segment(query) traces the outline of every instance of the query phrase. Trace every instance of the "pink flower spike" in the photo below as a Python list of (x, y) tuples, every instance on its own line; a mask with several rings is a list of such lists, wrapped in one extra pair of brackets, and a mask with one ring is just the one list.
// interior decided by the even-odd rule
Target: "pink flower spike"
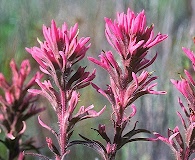
[[(0, 111), (2, 128), (6, 135), (4, 139), (1, 139), (1, 142), (5, 144), (9, 153), (8, 159), (16, 159), (24, 148), (34, 149), (38, 149), (33, 144), (33, 139), (27, 140), (22, 138), (26, 130), (26, 120), (45, 109), (41, 108), (38, 109), (34, 103), (38, 98), (31, 93), (28, 93), (27, 90), (31, 88), (36, 84), (35, 79), (40, 78), (43, 76), (38, 72), (30, 79), (29, 75), (31, 70), (31, 66), (30, 65), (29, 60), (23, 60), (19, 68), (13, 59), (12, 59), (10, 63), (10, 67), (12, 72), (12, 80), (9, 84), (0, 72), (0, 88), (3, 92), (1, 93), (3, 94), (0, 98), (0, 103), (1, 109)], [(12, 145), (10, 145), (10, 140), (8, 139), (12, 139), (11, 140)], [(26, 80), (30, 80), (26, 83), (25, 82)]]
[(61, 28), (57, 28), (56, 24), (54, 20), (52, 20), (51, 23), (51, 27), (47, 27), (43, 25), (43, 34), (45, 38), (45, 39), (44, 43), (39, 41), (40, 45), (40, 48), (36, 47), (30, 48), (25, 48), (39, 64), (40, 65), (40, 69), (46, 74), (48, 74), (52, 76), (57, 86), (59, 86), (58, 81), (58, 75), (57, 71), (61, 69), (63, 73), (65, 72), (69, 72), (70, 67), (74, 64), (76, 63), (84, 57), (90, 45), (86, 46), (86, 45), (90, 39), (89, 37), (78, 39), (78, 25), (76, 24), (68, 30), (67, 25), (64, 23), (62, 26), (62, 30)]
[(115, 48), (118, 53), (125, 59), (128, 57), (134, 56), (137, 58), (141, 58), (141, 56), (145, 54), (147, 50), (167, 38), (167, 35), (163, 35), (159, 33), (157, 35), (154, 39), (153, 37), (154, 33), (153, 32), (153, 25), (149, 28), (144, 29), (146, 24), (146, 17), (144, 11), (140, 12), (136, 17), (134, 12), (130, 11), (130, 9), (128, 9), (127, 14), (122, 13), (118, 13), (117, 16), (117, 20), (111, 21), (110, 19), (106, 18), (105, 19), (106, 25), (105, 34), (108, 41), (113, 48)]

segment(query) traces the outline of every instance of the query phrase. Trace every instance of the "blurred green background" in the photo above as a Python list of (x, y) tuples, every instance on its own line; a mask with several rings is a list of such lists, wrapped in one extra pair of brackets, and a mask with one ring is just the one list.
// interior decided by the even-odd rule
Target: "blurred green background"
[[(37, 37), (43, 41), (42, 28), (42, 24), (49, 26), (52, 19), (54, 19), (59, 27), (61, 26), (64, 21), (71, 27), (77, 22), (79, 25), (80, 37), (85, 36), (91, 37), (91, 47), (86, 56), (97, 57), (102, 50), (113, 50), (106, 40), (104, 33), (104, 17), (108, 17), (114, 19), (117, 11), (121, 12), (125, 12), (129, 6), (134, 12), (138, 13), (144, 9), (147, 17), (147, 25), (154, 23), (156, 35), (159, 32), (169, 35), (168, 39), (163, 42), (151, 50), (151, 57), (158, 51), (158, 58), (148, 70), (156, 72), (154, 74), (158, 76), (158, 90), (166, 90), (168, 95), (157, 96), (147, 95), (136, 101), (138, 112), (129, 125), (129, 131), (133, 126), (135, 121), (139, 120), (138, 127), (161, 133), (163, 135), (167, 136), (167, 128), (173, 129), (177, 124), (182, 129), (181, 123), (179, 119), (176, 115), (176, 111), (181, 111), (177, 101), (178, 96), (182, 97), (170, 82), (170, 78), (179, 79), (178, 73), (183, 74), (183, 67), (192, 71), (189, 60), (185, 56), (182, 51), (181, 47), (184, 46), (195, 50), (192, 39), (195, 35), (195, 0), (100, 0), (8, 0), (0, 0), (0, 72), (4, 73), (9, 79), (10, 75), (9, 62), (13, 57), (18, 64), (24, 59), (29, 58), (33, 69), (32, 73), (38, 69), (37, 65), (30, 55), (25, 51), (25, 47), (38, 46)], [(106, 99), (94, 91), (91, 87), (81, 90), (82, 95), (80, 105), (86, 105), (95, 104), (95, 109), (100, 110), (106, 103), (107, 107), (106, 112), (98, 118), (91, 120), (87, 120), (77, 125), (72, 139), (79, 138), (78, 133), (90, 138), (99, 139), (99, 135), (89, 128), (97, 128), (99, 123), (106, 124), (111, 136), (113, 131), (111, 126), (109, 105)], [(153, 143), (149, 142), (141, 142), (139, 143), (132, 143), (125, 146), (117, 155), (117, 160), (170, 160), (175, 159), (168, 146), (160, 142)], [(49, 155), (45, 142), (45, 136), (51, 136), (47, 131), (41, 128), (37, 121), (37, 117), (33, 117), (28, 123), (26, 136), (34, 136), (37, 140), (37, 145), (42, 146), (41, 153)], [(71, 147), (71, 152), (67, 159), (74, 160), (84, 160), (82, 159), (97, 160), (101, 158), (93, 150), (80, 146)], [(89, 71), (97, 67), (97, 75), (94, 82), (104, 88), (108, 81), (108, 74), (104, 71), (85, 59), (81, 63), (82, 66), (88, 66)], [(40, 103), (40, 106), (47, 106), (48, 110), (41, 114), (42, 119), (53, 127), (57, 127), (55, 123), (56, 119), (49, 104), (43, 99)], [(0, 154), (5, 154), (5, 149), (0, 143)]]

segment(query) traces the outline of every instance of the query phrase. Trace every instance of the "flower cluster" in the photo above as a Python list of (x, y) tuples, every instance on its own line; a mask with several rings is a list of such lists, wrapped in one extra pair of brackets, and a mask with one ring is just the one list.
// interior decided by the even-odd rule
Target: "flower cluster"
[[(105, 147), (99, 142), (94, 142), (94, 145), (92, 145), (93, 141), (83, 137), (85, 141), (81, 142), (97, 150), (101, 154), (104, 159), (114, 159), (117, 151), (124, 145), (129, 142), (134, 141), (144, 140), (148, 141), (150, 139), (144, 138), (131, 138), (135, 135), (142, 132), (151, 133), (147, 130), (143, 129), (136, 129), (136, 123), (134, 128), (129, 132), (125, 134), (123, 132), (129, 121), (134, 116), (136, 112), (136, 108), (133, 102), (138, 98), (146, 94), (164, 94), (167, 92), (161, 91), (154, 91), (153, 89), (157, 84), (155, 83), (151, 84), (151, 82), (158, 78), (147, 71), (143, 70), (149, 66), (156, 60), (157, 54), (151, 59), (147, 59), (146, 56), (150, 48), (167, 38), (167, 35), (163, 35), (159, 33), (154, 38), (154, 30), (153, 32), (154, 24), (150, 27), (146, 27), (146, 19), (144, 11), (143, 11), (136, 16), (134, 12), (128, 9), (127, 14), (121, 13), (117, 13), (117, 19), (113, 22), (111, 19), (105, 18), (106, 26), (105, 32), (107, 39), (110, 44), (116, 51), (120, 57), (120, 62), (117, 62), (112, 52), (110, 51), (102, 52), (99, 56), (100, 60), (97, 60), (91, 57), (88, 59), (101, 67), (107, 71), (110, 77), (110, 83), (105, 91), (93, 83), (92, 86), (100, 93), (108, 99), (111, 104), (113, 112), (112, 115), (112, 119), (114, 127), (114, 138), (113, 142), (107, 135), (105, 125), (99, 125), (99, 129), (95, 129), (107, 143)], [(131, 106), (133, 110), (131, 114), (125, 113), (127, 107)]]
[(68, 26), (64, 23), (61, 28), (57, 28), (54, 20), (51, 21), (51, 27), (47, 28), (46, 26), (43, 26), (43, 32), (45, 39), (44, 43), (38, 40), (40, 44), (40, 48), (38, 47), (26, 48), (26, 49), (38, 63), (42, 72), (48, 75), (52, 81), (48, 80), (41, 82), (40, 78), (35, 80), (41, 89), (32, 89), (28, 91), (34, 94), (40, 94), (47, 98), (54, 110), (57, 116), (58, 120), (57, 124), (59, 124), (59, 132), (54, 130), (49, 126), (44, 123), (39, 116), (39, 123), (45, 128), (52, 132), (56, 137), (59, 146), (54, 146), (52, 139), (47, 137), (46, 140), (48, 147), (54, 154), (56, 159), (63, 159), (68, 152), (67, 148), (69, 144), (69, 140), (73, 132), (73, 128), (77, 122), (89, 118), (97, 117), (104, 111), (105, 106), (101, 111), (97, 112), (93, 110), (93, 105), (86, 108), (83, 106), (81, 106), (77, 114), (73, 114), (78, 103), (80, 95), (77, 89), (83, 88), (89, 85), (91, 81), (95, 78), (95, 69), (91, 74), (85, 71), (85, 67), (79, 67), (75, 70), (74, 64), (81, 60), (85, 56), (86, 52), (91, 45), (87, 45), (90, 38), (84, 38), (78, 39), (78, 25), (76, 24), (68, 30)]
[[(180, 131), (178, 126), (176, 126), (173, 130), (169, 129), (168, 130), (168, 138), (164, 137), (158, 133), (154, 133), (157, 137), (160, 140), (164, 142), (170, 146), (174, 153), (177, 160), (188, 160), (193, 153), (195, 153), (195, 82), (193, 78), (190, 73), (186, 70), (185, 69), (185, 74), (187, 78), (181, 78), (181, 80), (174, 80), (172, 79), (171, 81), (176, 88), (181, 92), (187, 101), (189, 107), (185, 107), (180, 99), (180, 97), (178, 101), (181, 107), (183, 112), (184, 112), (185, 118), (183, 118), (182, 114), (178, 112), (177, 113), (180, 118), (184, 128), (185, 134), (186, 135), (182, 136), (182, 132)], [(186, 55), (190, 60), (195, 72), (195, 66), (194, 68), (195, 62), (195, 57), (194, 52), (186, 48), (183, 48), (183, 50)]]
[(8, 157), (10, 160), (15, 158), (19, 156), (22, 157), (23, 150), (36, 149), (36, 148), (33, 144), (33, 139), (30, 139), (23, 142), (22, 137), (26, 129), (26, 120), (38, 113), (44, 110), (44, 108), (37, 108), (34, 102), (38, 99), (32, 93), (28, 93), (27, 90), (31, 88), (36, 84), (35, 79), (39, 78), (39, 79), (43, 76), (38, 72), (33, 76), (27, 84), (25, 81), (28, 77), (30, 73), (31, 69), (29, 61), (27, 60), (22, 61), (20, 68), (19, 70), (14, 60), (11, 60), (10, 65), (12, 72), (12, 82), (10, 83), (7, 81), (2, 73), (0, 73), (0, 88), (3, 94), (0, 97), (0, 124), (5, 134), (5, 139), (0, 141), (6, 146), (9, 151)]
[(105, 33), (108, 41), (111, 45), (112, 47), (116, 49), (117, 52), (120, 56), (125, 70), (124, 79), (129, 81), (130, 82), (132, 79), (131, 73), (133, 72), (136, 73), (142, 70), (152, 64), (156, 58), (157, 54), (150, 60), (146, 58), (149, 49), (162, 41), (167, 38), (167, 35), (163, 35), (159, 33), (154, 37), (154, 25), (149, 26), (151, 27), (146, 27), (146, 17), (144, 11), (140, 12), (137, 16), (132, 10), (128, 9), (126, 14), (122, 13), (118, 13), (117, 15), (117, 19), (112, 22), (112, 20), (107, 18), (105, 18), (106, 24), (106, 28)]
[[(99, 56), (99, 60), (92, 57), (87, 57), (90, 61), (98, 65), (108, 73), (110, 81), (105, 90), (92, 82), (97, 74), (95, 68), (91, 73), (87, 72), (85, 66), (80, 66), (79, 62), (84, 58), (90, 46), (89, 42), (90, 38), (86, 37), (78, 38), (79, 31), (77, 23), (69, 29), (65, 22), (61, 28), (57, 28), (55, 21), (51, 20), (51, 27), (43, 26), (44, 41), (38, 40), (40, 47), (25, 48), (32, 56), (39, 65), (40, 69), (43, 73), (37, 72), (26, 84), (25, 81), (29, 75), (31, 70), (30, 65), (28, 60), (24, 60), (21, 65), (19, 70), (13, 59), (10, 63), (12, 73), (12, 83), (8, 82), (2, 73), (0, 73), (0, 93), (4, 93), (0, 97), (0, 126), (5, 134), (5, 138), (0, 140), (8, 150), (8, 160), (16, 159), (20, 160), (24, 160), (26, 155), (36, 156), (48, 160), (52, 158), (39, 153), (26, 152), (26, 150), (38, 150), (32, 138), (26, 140), (23, 138), (26, 128), (26, 120), (46, 109), (37, 107), (35, 103), (37, 100), (37, 95), (43, 95), (49, 102), (57, 118), (56, 126), (59, 128), (55, 129), (45, 123), (39, 114), (38, 119), (39, 124), (53, 134), (55, 138), (46, 137), (46, 141), (48, 148), (56, 160), (63, 160), (69, 152), (69, 147), (80, 144), (90, 147), (97, 151), (104, 160), (114, 160), (119, 149), (128, 143), (136, 141), (153, 141), (160, 140), (168, 144), (173, 151), (177, 160), (189, 160), (195, 152), (195, 80), (189, 71), (185, 70), (185, 78), (181, 76), (181, 80), (171, 80), (172, 84), (183, 94), (189, 106), (185, 106), (180, 99), (178, 101), (183, 113), (177, 112), (178, 115), (183, 125), (185, 136), (177, 125), (173, 130), (168, 128), (168, 138), (154, 131), (155, 138), (143, 137), (138, 136), (141, 133), (152, 133), (146, 129), (137, 129), (137, 120), (134, 124), (134, 126), (130, 131), (126, 128), (136, 114), (137, 110), (134, 102), (139, 98), (147, 94), (158, 95), (167, 93), (164, 91), (156, 91), (157, 82), (153, 82), (158, 78), (152, 74), (154, 73), (146, 70), (157, 58), (157, 53), (151, 59), (148, 55), (150, 49), (167, 38), (167, 36), (159, 33), (154, 37), (154, 25), (146, 26), (146, 18), (144, 10), (137, 15), (128, 8), (127, 13), (118, 13), (116, 18), (113, 22), (110, 18), (105, 18), (105, 34), (108, 42), (115, 49), (116, 55), (111, 51), (102, 51)], [(80, 94), (79, 89), (84, 88), (91, 85), (97, 92), (101, 94), (110, 102), (112, 113), (110, 114), (113, 125), (113, 137), (108, 134), (108, 129), (105, 124), (99, 124), (97, 128), (92, 128), (105, 142), (93, 140), (80, 134), (81, 140), (70, 140), (76, 124), (83, 120), (100, 116), (104, 112), (105, 106), (98, 112), (94, 110), (93, 104), (87, 107), (82, 106), (78, 108), (78, 103), (80, 99)], [(195, 72), (195, 56), (193, 52), (187, 48), (183, 48), (183, 51), (190, 60)], [(33, 88), (37, 84), (39, 88)], [(41, 78), (46, 75), (44, 80)]]

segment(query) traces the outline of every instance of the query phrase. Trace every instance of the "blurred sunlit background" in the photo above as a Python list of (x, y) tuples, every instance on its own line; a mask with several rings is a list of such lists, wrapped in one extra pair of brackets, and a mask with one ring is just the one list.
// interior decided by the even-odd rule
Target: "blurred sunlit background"
[[(96, 59), (102, 50), (113, 50), (106, 40), (104, 33), (105, 26), (104, 17), (108, 17), (114, 19), (116, 16), (116, 12), (125, 12), (129, 6), (136, 13), (141, 12), (144, 8), (147, 18), (147, 26), (154, 25), (156, 35), (159, 32), (169, 35), (168, 39), (163, 42), (152, 49), (149, 55), (153, 56), (157, 51), (158, 55), (157, 59), (147, 71), (156, 71), (152, 73), (159, 77), (157, 80), (158, 84), (158, 90), (167, 90), (167, 95), (156, 96), (152, 95), (147, 95), (136, 101), (138, 112), (129, 124), (129, 130), (131, 130), (135, 122), (139, 120), (138, 128), (143, 128), (161, 133), (162, 135), (167, 136), (167, 128), (173, 129), (177, 124), (182, 130), (181, 120), (177, 117), (176, 112), (181, 110), (177, 101), (178, 96), (182, 97), (170, 82), (170, 78), (179, 79), (179, 74), (183, 75), (183, 69), (186, 68), (192, 71), (189, 60), (184, 55), (181, 48), (184, 46), (195, 50), (192, 39), (195, 35), (195, 0), (98, 0), (5, 0), (0, 0), (0, 72), (4, 73), (8, 79), (11, 75), (9, 65), (10, 60), (14, 58), (19, 65), (22, 60), (27, 58), (31, 60), (32, 69), (32, 73), (37, 71), (38, 67), (36, 63), (25, 50), (25, 47), (38, 46), (37, 37), (43, 41), (42, 28), (43, 23), (48, 26), (53, 18), (59, 27), (65, 22), (72, 27), (75, 23), (79, 23), (79, 37), (86, 36), (91, 38), (91, 47), (87, 53), (87, 56), (94, 56)], [(78, 133), (88, 137), (98, 140), (101, 138), (91, 128), (97, 128), (99, 123), (106, 124), (111, 136), (113, 132), (111, 124), (110, 115), (111, 110), (109, 104), (105, 98), (97, 93), (90, 86), (85, 89), (81, 90), (81, 100), (79, 105), (89, 105), (94, 104), (97, 111), (101, 109), (104, 105), (107, 105), (106, 112), (98, 118), (91, 120), (87, 120), (76, 126), (72, 139), (79, 138)], [(120, 150), (117, 156), (117, 160), (173, 160), (174, 156), (168, 146), (160, 142), (150, 143), (152, 142), (133, 142)], [(41, 128), (37, 121), (37, 116), (28, 121), (26, 136), (33, 136), (37, 141), (37, 145), (44, 148), (40, 150), (44, 155), (49, 155), (44, 136), (51, 136), (46, 130)], [(100, 160), (99, 155), (89, 148), (80, 146), (73, 146), (67, 159), (72, 160), (81, 160), (85, 159), (94, 160)], [(97, 68), (97, 75), (94, 82), (105, 88), (108, 81), (108, 76), (105, 71), (90, 62), (86, 58), (80, 64), (87, 67), (90, 72), (93, 68)], [(41, 114), (42, 119), (56, 129), (56, 118), (46, 100), (42, 99), (40, 103), (41, 106), (45, 105), (48, 109)], [(0, 154), (6, 153), (4, 146), (0, 143)]]

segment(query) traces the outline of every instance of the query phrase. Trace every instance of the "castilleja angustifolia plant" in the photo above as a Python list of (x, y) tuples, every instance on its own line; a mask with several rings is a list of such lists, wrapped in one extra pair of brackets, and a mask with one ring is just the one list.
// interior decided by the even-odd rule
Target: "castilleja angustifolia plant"
[[(55, 135), (56, 139), (54, 140), (46, 136), (46, 140), (48, 147), (55, 156), (55, 160), (60, 160), (64, 158), (68, 153), (69, 139), (73, 133), (73, 129), (76, 123), (85, 119), (92, 118), (99, 116), (105, 109), (105, 106), (100, 112), (96, 112), (93, 105), (87, 107), (81, 106), (77, 113), (78, 114), (73, 114), (77, 105), (80, 96), (79, 89), (83, 88), (89, 85), (91, 81), (95, 78), (95, 70), (91, 73), (85, 71), (85, 67), (81, 67), (75, 68), (75, 64), (85, 57), (86, 52), (91, 45), (86, 45), (91, 38), (78, 38), (78, 25), (76, 24), (69, 29), (65, 23), (62, 26), (62, 28), (57, 28), (54, 20), (52, 20), (51, 27), (47, 28), (46, 26), (43, 26), (43, 33), (45, 38), (44, 42), (39, 41), (40, 45), (40, 48), (36, 47), (26, 49), (38, 63), (40, 66), (40, 70), (51, 78), (53, 82), (49, 80), (41, 81), (40, 79), (36, 79), (37, 84), (39, 85), (40, 89), (30, 89), (29, 92), (35, 94), (40, 94), (47, 98), (56, 114), (58, 121), (56, 124), (59, 128), (57, 131), (53, 129), (40, 119), (42, 118), (38, 116), (39, 123), (45, 128)], [(52, 142), (57, 140), (58, 146), (53, 145), (55, 144)], [(44, 155), (35, 154), (42, 157)], [(45, 155), (44, 158), (49, 159)]]
[[(29, 155), (48, 160), (52, 158), (56, 160), (62, 160), (66, 159), (66, 155), (71, 151), (71, 146), (78, 145), (84, 145), (93, 149), (105, 160), (114, 160), (118, 151), (127, 143), (138, 141), (155, 141), (160, 140), (168, 144), (174, 152), (177, 160), (188, 160), (191, 155), (195, 152), (195, 133), (194, 128), (195, 124), (195, 95), (194, 90), (195, 82), (189, 72), (185, 70), (186, 78), (181, 77), (181, 81), (175, 80), (170, 80), (184, 96), (188, 103), (188, 107), (184, 106), (179, 98), (179, 103), (185, 115), (178, 113), (184, 127), (185, 133), (184, 137), (177, 126), (172, 130), (168, 129), (168, 138), (164, 137), (158, 133), (150, 131), (144, 128), (137, 128), (137, 122), (133, 124), (132, 129), (128, 130), (128, 124), (132, 123), (132, 119), (136, 114), (137, 109), (134, 103), (138, 98), (148, 94), (157, 95), (167, 93), (164, 91), (156, 91), (157, 82), (154, 82), (158, 76), (154, 76), (152, 71), (146, 70), (157, 59), (157, 54), (153, 54), (153, 58), (148, 58), (149, 50), (153, 47), (167, 38), (167, 36), (160, 33), (155, 35), (154, 30), (154, 25), (146, 26), (146, 17), (144, 11), (136, 14), (128, 8), (127, 13), (118, 13), (115, 21), (105, 17), (105, 34), (108, 42), (115, 51), (102, 51), (99, 56), (99, 60), (88, 56), (88, 60), (105, 70), (108, 74), (110, 81), (106, 89), (101, 88), (96, 84), (92, 82), (97, 74), (95, 68), (91, 73), (86, 71), (86, 66), (80, 65), (80, 60), (86, 57), (86, 54), (90, 46), (90, 37), (78, 37), (79, 32), (77, 23), (69, 29), (65, 22), (59, 29), (53, 19), (51, 22), (51, 27), (43, 26), (44, 41), (38, 39), (39, 47), (25, 48), (38, 64), (42, 73), (41, 75), (38, 71), (28, 83), (23, 83), (30, 72), (30, 65), (28, 60), (24, 60), (21, 65), (20, 69), (18, 69), (13, 59), (10, 64), (12, 72), (12, 83), (8, 82), (2, 73), (0, 76), (0, 85), (2, 96), (0, 96), (0, 122), (2, 130), (5, 134), (5, 139), (0, 139), (0, 142), (7, 146), (9, 160), (16, 158), (22, 160)], [(84, 135), (80, 135), (81, 139), (70, 139), (77, 124), (86, 119), (98, 117), (103, 113), (106, 107), (102, 107), (99, 111), (95, 111), (93, 104), (87, 107), (78, 105), (80, 98), (80, 89), (90, 85), (109, 101), (111, 109), (110, 117), (112, 122), (113, 136), (110, 136), (106, 125), (102, 123), (92, 129), (99, 134), (103, 141), (88, 138)], [(43, 154), (25, 151), (34, 149), (38, 151), (38, 147), (33, 145), (33, 139), (27, 140), (22, 139), (26, 129), (26, 120), (47, 108), (39, 108), (35, 102), (40, 95), (46, 98), (51, 105), (53, 113), (57, 116), (56, 129), (48, 125), (48, 122), (42, 117), (38, 115), (38, 120), (39, 124), (54, 136), (45, 138), (46, 143), (53, 156), (49, 157)], [(195, 57), (193, 52), (183, 47), (183, 50), (191, 61), (195, 70)], [(140, 136), (140, 133), (150, 134), (155, 137), (144, 136)], [(39, 87), (34, 89), (35, 84)], [(45, 75), (44, 81), (41, 79)]]
[[(151, 59), (146, 58), (149, 49), (162, 41), (167, 38), (167, 35), (163, 35), (159, 33), (155, 36), (153, 31), (154, 25), (146, 28), (146, 19), (144, 11), (140, 12), (137, 16), (132, 10), (128, 9), (127, 14), (123, 13), (117, 13), (117, 19), (113, 21), (111, 19), (105, 18), (106, 25), (105, 34), (108, 41), (110, 45), (114, 48), (119, 57), (121, 61), (117, 62), (112, 52), (110, 51), (103, 51), (99, 56), (100, 60), (97, 60), (89, 56), (89, 60), (98, 65), (108, 72), (110, 79), (110, 84), (107, 85), (107, 89), (100, 89), (97, 85), (92, 83), (92, 86), (100, 93), (107, 98), (111, 105), (112, 109), (111, 117), (113, 124), (114, 134), (114, 138), (109, 137), (106, 130), (106, 126), (104, 124), (100, 124), (98, 129), (93, 129), (98, 132), (101, 137), (106, 141), (106, 145), (98, 141), (91, 140), (83, 136), (84, 141), (80, 141), (80, 143), (88, 146), (94, 149), (101, 155), (104, 160), (111, 160), (115, 159), (117, 151), (127, 143), (135, 141), (149, 141), (149, 138), (134, 138), (134, 136), (140, 133), (150, 133), (150, 131), (143, 129), (137, 129), (135, 124), (133, 129), (124, 133), (124, 130), (127, 126), (131, 119), (136, 113), (136, 108), (133, 102), (138, 98), (146, 94), (164, 94), (167, 92), (161, 91), (154, 91), (153, 89), (158, 83), (151, 83), (157, 78), (150, 73), (144, 69), (151, 65), (155, 61), (157, 54)], [(127, 113), (126, 110), (129, 107), (133, 108), (131, 113)]]
[[(172, 79), (171, 81), (176, 88), (182, 93), (186, 100), (188, 105), (186, 108), (179, 97), (178, 101), (180, 106), (181, 106), (183, 113), (177, 112), (178, 117), (180, 118), (184, 128), (180, 128), (185, 132), (181, 132), (178, 126), (176, 126), (173, 130), (169, 129), (168, 130), (168, 136), (167, 138), (163, 136), (158, 133), (154, 133), (157, 137), (157, 138), (165, 143), (170, 146), (171, 150), (172, 149), (177, 160), (188, 160), (193, 153), (195, 153), (195, 83), (194, 79), (191, 75), (187, 70), (184, 70), (186, 77), (187, 78), (181, 77), (181, 80), (174, 80)], [(192, 64), (193, 69), (195, 72), (195, 57), (194, 52), (186, 48), (183, 48), (183, 50), (187, 57), (188, 57)], [(194, 38), (194, 42), (195, 44), (195, 40)], [(183, 135), (181, 134), (186, 133)]]
[[(0, 88), (2, 93), (3, 93), (0, 97), (0, 124), (1, 128), (5, 135), (5, 139), (0, 139), (0, 142), (4, 144), (8, 150), (8, 154), (7, 159), (12, 160), (17, 157), (20, 160), (24, 159), (23, 152), (24, 150), (28, 150), (33, 149), (38, 150), (38, 148), (34, 145), (34, 141), (31, 136), (31, 138), (25, 140), (24, 138), (26, 127), (26, 120), (27, 120), (36, 114), (44, 110), (44, 108), (38, 108), (36, 104), (37, 97), (27, 91), (29, 89), (36, 85), (35, 79), (42, 79), (42, 74), (38, 72), (27, 82), (25, 82), (29, 75), (31, 70), (30, 64), (28, 60), (22, 61), (20, 68), (17, 67), (15, 61), (11, 59), (10, 66), (12, 73), (12, 81), (10, 82), (6, 79), (2, 73), (0, 73)], [(0, 156), (0, 160), (4, 158)]]

